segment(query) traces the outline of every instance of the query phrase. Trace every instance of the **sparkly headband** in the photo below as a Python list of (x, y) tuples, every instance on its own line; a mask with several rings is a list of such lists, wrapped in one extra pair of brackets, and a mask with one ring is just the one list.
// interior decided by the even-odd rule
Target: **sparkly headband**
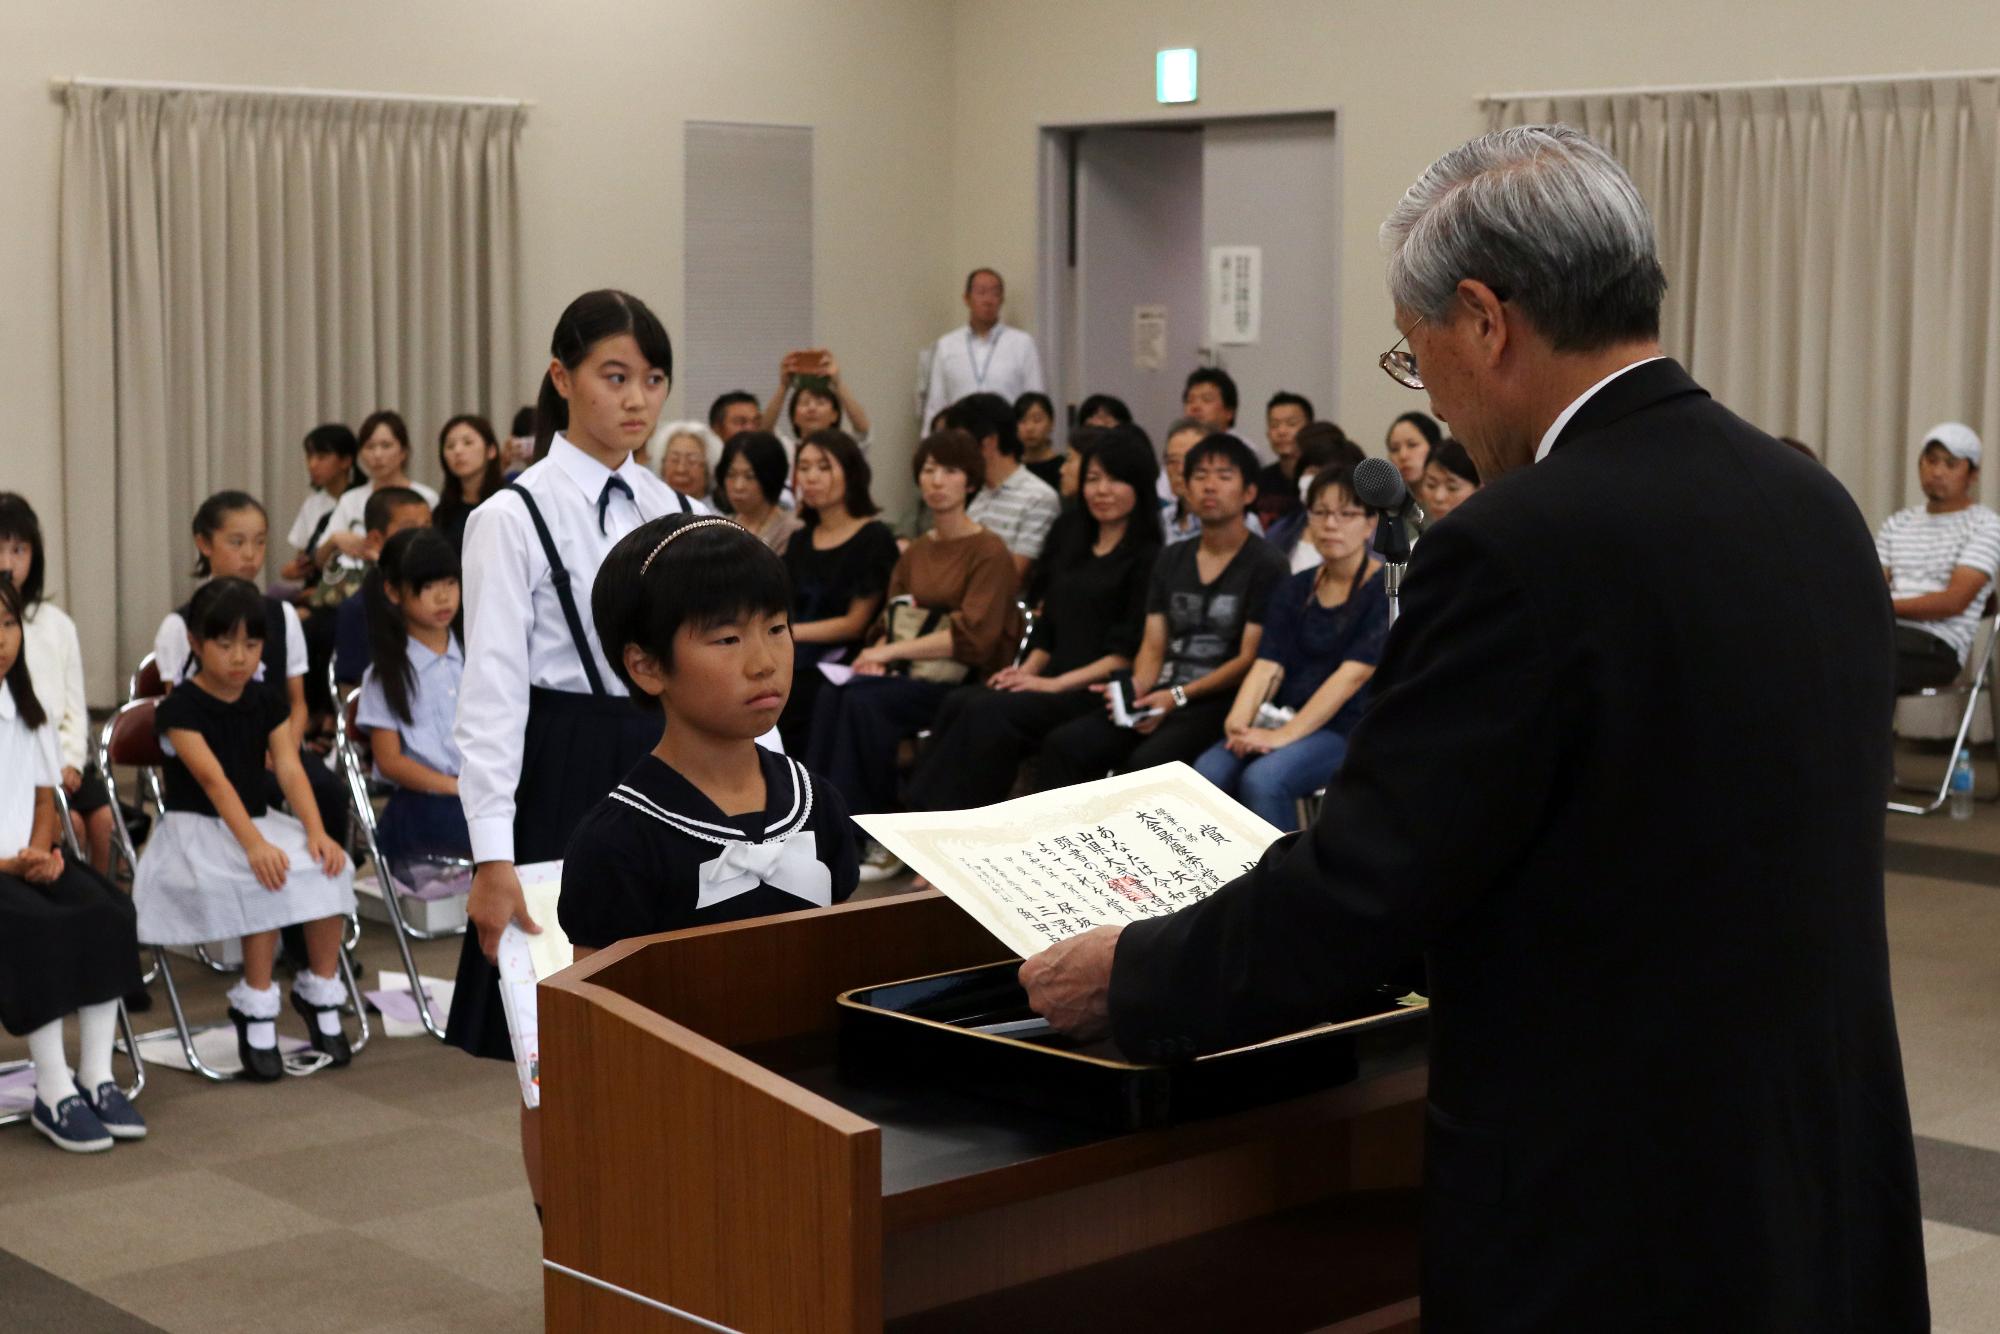
[(640, 574), (643, 579), (651, 565), (669, 543), (688, 533), (705, 527), (718, 525), (732, 527), (737, 526), (730, 520), (717, 517), (704, 517), (675, 529), (657, 544), (642, 564)]

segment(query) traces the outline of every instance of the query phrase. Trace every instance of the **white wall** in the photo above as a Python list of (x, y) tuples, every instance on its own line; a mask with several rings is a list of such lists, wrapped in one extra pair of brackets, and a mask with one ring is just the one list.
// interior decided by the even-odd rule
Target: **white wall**
[[(555, 318), (569, 298), (594, 286), (619, 285), (647, 298), (674, 333), (682, 329), (683, 122), (691, 118), (811, 124), (816, 129), (816, 324), (855, 389), (879, 415), (877, 454), (906, 459), (913, 434), (908, 407), (916, 347), (937, 335), (953, 289), (945, 274), (952, 8), (932, 0), (564, 0), (344, 0), (336, 6), (218, 0), (86, 0), (64, 5), (8, 2), (0, 90), (0, 237), (0, 292), (7, 293), (0, 362), (8, 367), (0, 487), (28, 494), (61, 549), (56, 239), (61, 110), (46, 86), (57, 75), (520, 97), (534, 102), (520, 148), (522, 289), (520, 399), (489, 406), (500, 419), (534, 395)], [(906, 468), (884, 466), (878, 497), (897, 505), (910, 493)], [(670, 414), (701, 417), (707, 408), (675, 396)], [(65, 570), (56, 565), (52, 589), (60, 598)], [(411, 423), (428, 437), (439, 423)], [(700, 348), (676, 348), (692, 362)]]
[[(1487, 128), (1480, 95), (1508, 91), (1936, 71), (2000, 66), (2000, 27), (1991, 0), (1939, 0), (1889, 9), (1848, 0), (1834, 6), (1805, 0), (1677, 0), (1672, 4), (1581, 5), (1550, 0), (1504, 5), (1457, 0), (1398, 6), (1289, 0), (959, 0), (955, 30), (951, 268), (990, 263), (1008, 273), (1033, 273), (1037, 126), (1334, 109), (1344, 166), (1338, 288), (1340, 421), (1353, 437), (1372, 447), (1397, 413), (1424, 403), (1379, 372), (1375, 354), (1394, 340), (1375, 233), (1381, 219), (1417, 174), (1442, 151)], [(1153, 52), (1183, 45), (1200, 50), (1200, 103), (1173, 110), (1153, 103)], [(1011, 287), (1010, 320), (1033, 328), (1032, 287), (1019, 281)], [(948, 299), (933, 303), (938, 319), (952, 315)]]

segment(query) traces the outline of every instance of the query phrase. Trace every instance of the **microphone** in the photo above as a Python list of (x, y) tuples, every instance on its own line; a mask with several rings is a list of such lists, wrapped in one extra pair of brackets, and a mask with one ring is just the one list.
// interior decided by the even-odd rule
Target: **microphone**
[(1356, 464), (1351, 474), (1352, 487), (1355, 497), (1366, 509), (1380, 513), (1399, 513), (1409, 496), (1407, 486), (1396, 466), (1386, 458), (1369, 457)]

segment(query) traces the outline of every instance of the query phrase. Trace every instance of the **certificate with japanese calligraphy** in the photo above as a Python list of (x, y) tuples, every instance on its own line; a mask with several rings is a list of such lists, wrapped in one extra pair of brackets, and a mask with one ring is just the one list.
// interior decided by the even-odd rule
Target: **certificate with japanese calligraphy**
[(1065, 937), (1102, 925), (1117, 925), (1173, 912), (1217, 890), (1253, 865), (1280, 833), (1180, 762), (1025, 797), (977, 810), (855, 816), (860, 826), (1024, 958)]

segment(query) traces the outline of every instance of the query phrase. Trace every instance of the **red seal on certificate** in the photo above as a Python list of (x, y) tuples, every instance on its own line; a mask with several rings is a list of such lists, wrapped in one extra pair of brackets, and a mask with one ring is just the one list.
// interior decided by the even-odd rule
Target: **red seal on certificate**
[(1136, 876), (1124, 875), (1110, 879), (1106, 882), (1108, 889), (1134, 903), (1140, 903), (1152, 898), (1152, 894), (1144, 888)]

